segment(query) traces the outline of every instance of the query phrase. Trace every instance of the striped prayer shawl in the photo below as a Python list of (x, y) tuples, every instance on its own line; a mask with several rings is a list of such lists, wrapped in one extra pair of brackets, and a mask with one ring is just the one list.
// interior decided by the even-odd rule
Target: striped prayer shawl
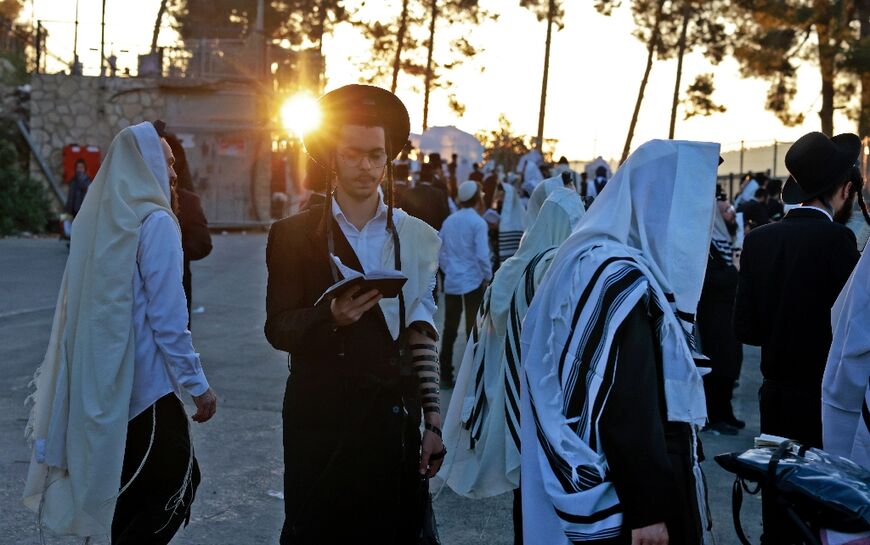
[(524, 232), (523, 230), (509, 230), (505, 231), (500, 231), (498, 237), (498, 253), (499, 264), (503, 263), (517, 252), (521, 240)]
[(534, 296), (536, 290), (559, 248), (554, 247), (542, 252), (532, 259), (523, 274), (511, 302), (505, 346), (505, 415), (512, 442), (506, 444), (507, 453), (506, 458), (519, 464), (520, 442), (520, 398), (521, 350), (520, 346), (522, 323)]
[[(622, 506), (608, 474), (609, 470), (600, 438), (599, 423), (606, 406), (618, 363), (618, 347), (613, 345), (615, 334), (631, 310), (640, 302), (645, 302), (662, 346), (665, 375), (680, 373), (686, 366), (669, 365), (678, 358), (692, 365), (690, 353), (693, 342), (687, 328), (678, 325), (670, 298), (652, 283), (644, 266), (629, 255), (611, 255), (581, 260), (576, 277), (590, 280), (574, 284), (580, 298), (566, 292), (560, 297), (571, 300), (563, 315), (564, 341), (557, 327), (551, 335), (543, 358), (523, 358), (523, 370), (526, 378), (523, 405), (530, 408), (540, 456), (539, 466), (545, 490), (566, 537), (572, 543), (603, 543), (618, 537), (622, 531)], [(528, 441), (532, 431), (524, 429), (523, 436)], [(666, 396), (670, 404), (669, 388), (666, 380)], [(556, 390), (562, 394), (554, 398)]]

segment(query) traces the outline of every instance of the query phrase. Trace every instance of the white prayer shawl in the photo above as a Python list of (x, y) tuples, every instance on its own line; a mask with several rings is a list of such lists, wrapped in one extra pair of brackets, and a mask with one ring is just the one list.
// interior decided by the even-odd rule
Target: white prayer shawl
[(59, 534), (83, 536), (108, 535), (120, 487), (134, 371), (133, 281), (141, 223), (152, 213), (161, 209), (171, 215), (168, 173), (159, 137), (150, 122), (122, 130), (115, 138), (73, 224), (70, 253), (60, 289), (47, 353), (35, 377), (34, 405), (25, 433), (34, 446), (24, 492), (24, 503), (38, 514), (39, 523)]
[(526, 210), (525, 220), (524, 221), (527, 229), (534, 224), (536, 218), (542, 206), (552, 192), (560, 188), (564, 188), (565, 186), (561, 176), (556, 176), (547, 179), (536, 186), (530, 197)]
[(750, 200), (755, 197), (755, 193), (760, 187), (757, 181), (754, 178), (749, 180), (734, 200), (734, 206), (737, 207), (741, 204)]
[(865, 251), (841, 292), (832, 310), (833, 340), (824, 375), (822, 389), (823, 446), (826, 451), (850, 459), (870, 471), (870, 386), (870, 255)]
[[(592, 541), (616, 537), (622, 530), (622, 507), (608, 475), (607, 460), (599, 441), (598, 422), (606, 404), (609, 389), (606, 377), (613, 374), (617, 359), (611, 352), (614, 336), (628, 313), (642, 301), (656, 321), (663, 362), (663, 376), (668, 420), (702, 426), (707, 418), (702, 378), (693, 360), (692, 320), (702, 287), (711, 236), (719, 148), (718, 144), (672, 141), (651, 141), (640, 147), (617, 172), (569, 239), (562, 245), (531, 305), (523, 326), (521, 345), (524, 376), (522, 397), (522, 479), (525, 543), (533, 545)], [(700, 469), (694, 456), (694, 472), (702, 521), (706, 514)]]
[(501, 186), (504, 192), (502, 208), (500, 215), (498, 240), (499, 246), (499, 262), (503, 263), (515, 254), (519, 246), (524, 230), (524, 209), (516, 190), (511, 184), (502, 182)]
[(568, 237), (584, 211), (581, 199), (574, 191), (559, 189), (544, 203), (537, 221), (523, 239), (518, 252), (499, 269), (484, 296), (473, 333), (467, 344), (444, 425), (444, 439), (448, 449), (448, 455), (441, 473), (455, 492), (466, 497), (477, 498), (493, 496), (516, 488), (519, 484), (518, 418), (519, 398), (519, 384), (512, 376), (517, 376), (518, 362), (508, 361), (505, 344), (509, 334), (507, 327), (515, 292), (525, 292), (525, 286), (520, 285), (525, 271), (538, 265), (540, 252), (550, 250), (562, 243)]
[[(400, 256), (402, 267), (402, 272), (408, 279), (402, 289), (405, 305), (406, 325), (410, 325), (410, 318), (418, 307), (423, 304), (424, 297), (431, 292), (433, 279), (438, 269), (438, 259), (441, 242), (438, 232), (421, 220), (396, 209), (394, 213), (394, 221), (400, 242)], [(399, 297), (380, 300), (379, 304), (393, 340), (398, 339), (400, 329), (400, 310)], [(381, 259), (383, 270), (393, 270), (395, 265), (392, 236), (387, 238)]]

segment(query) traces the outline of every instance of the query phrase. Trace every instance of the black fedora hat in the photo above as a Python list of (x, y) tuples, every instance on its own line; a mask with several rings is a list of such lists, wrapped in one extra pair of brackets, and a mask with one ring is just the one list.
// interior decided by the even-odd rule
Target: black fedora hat
[(396, 95), (384, 89), (374, 86), (353, 84), (341, 87), (322, 96), (318, 101), (321, 111), (321, 123), (318, 129), (307, 134), (302, 138), (305, 148), (310, 157), (325, 168), (331, 168), (330, 157), (342, 126), (352, 124), (383, 126), (385, 131), (387, 156), (394, 160), (407, 143), (410, 130), (409, 115), (404, 105)]
[(859, 157), (861, 149), (861, 140), (857, 135), (849, 133), (840, 134), (831, 138), (819, 132), (811, 132), (798, 139), (786, 153), (785, 163), (790, 175), (783, 188), (782, 197), (784, 203), (793, 205), (813, 200), (845, 181)]

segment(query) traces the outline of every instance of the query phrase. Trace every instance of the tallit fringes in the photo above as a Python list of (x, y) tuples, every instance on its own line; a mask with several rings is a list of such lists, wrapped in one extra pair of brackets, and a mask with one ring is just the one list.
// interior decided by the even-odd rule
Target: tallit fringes
[(186, 421), (188, 432), (189, 444), (190, 442), (188, 465), (181, 486), (177, 492), (170, 497), (164, 509), (165, 511), (170, 512), (170, 516), (166, 523), (156, 533), (158, 533), (167, 527), (172, 521), (172, 517), (176, 515), (179, 508), (184, 505), (185, 496), (188, 488), (192, 486), (192, 480), (194, 463), (195, 457), (194, 448), (190, 431), (190, 422)]
[(139, 475), (143, 469), (149, 456), (155, 441), (157, 420), (156, 413), (156, 403), (152, 405), (152, 428), (151, 435), (148, 446), (142, 460), (134, 473), (128, 482), (122, 486), (117, 495), (106, 502), (113, 501), (118, 499), (132, 484)]

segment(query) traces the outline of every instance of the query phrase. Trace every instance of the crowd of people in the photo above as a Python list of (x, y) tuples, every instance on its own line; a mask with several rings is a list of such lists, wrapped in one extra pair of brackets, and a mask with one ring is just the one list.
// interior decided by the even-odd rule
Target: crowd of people
[[(855, 208), (870, 226), (858, 162), (862, 145), (856, 135), (806, 134), (786, 154), (787, 182), (748, 175), (733, 203), (716, 182), (721, 153), (716, 143), (656, 140), (641, 145), (613, 175), (601, 164), (591, 176), (573, 171), (565, 158), (550, 166), (536, 150), (523, 155), (515, 169), (475, 165), (468, 180), (456, 180), (456, 156), (446, 165), (436, 153), (414, 169), (409, 158), (407, 109), (394, 94), (376, 87), (349, 84), (321, 97), (322, 126), (304, 137), (310, 197), (298, 213), (274, 223), (268, 235), (265, 338), (290, 359), (283, 405), (284, 522), (279, 541), (283, 545), (371, 542), (390, 544), (439, 543), (428, 482), (438, 474), (460, 496), (479, 498), (512, 492), (515, 543), (552, 545), (586, 542), (641, 545), (706, 544), (711, 527), (702, 464), (704, 432), (733, 435), (746, 426), (733, 412), (731, 398), (741, 372), (743, 343), (761, 347), (760, 431), (838, 454), (870, 469), (870, 348), (867, 331), (870, 278), (862, 241), (846, 226)], [(206, 224), (197, 200), (182, 197), (183, 149), (160, 121), (121, 130), (78, 210), (46, 357), (37, 375), (33, 411), (27, 430), (34, 447), (24, 500), (55, 533), (89, 536), (110, 534), (113, 543), (167, 543), (188, 518), (201, 477), (181, 399), (191, 395), (197, 408), (192, 420), (205, 423), (215, 415), (218, 398), (210, 387), (189, 333), (189, 260), (210, 251)], [(776, 501), (764, 494), (764, 544), (804, 543)], [(826, 543), (845, 543), (869, 537), (831, 534)], [(453, 357), (463, 315), (466, 345)], [(453, 388), (448, 409), (442, 414), (442, 389)], [(437, 303), (444, 300), (444, 326), (436, 324)]]

